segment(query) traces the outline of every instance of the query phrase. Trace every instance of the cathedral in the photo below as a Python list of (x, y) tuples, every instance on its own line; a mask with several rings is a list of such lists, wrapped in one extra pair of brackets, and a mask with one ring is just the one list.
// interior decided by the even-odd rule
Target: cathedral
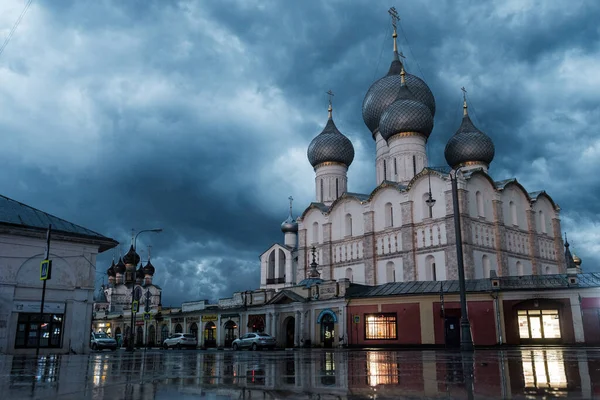
[(376, 145), (375, 167), (377, 180), (371, 193), (356, 193), (349, 190), (347, 174), (355, 155), (353, 144), (335, 125), (330, 95), (328, 117), (324, 128), (308, 146), (307, 157), (315, 172), (315, 200), (294, 220), (290, 203), (290, 214), (281, 226), (284, 236), (284, 244), (275, 244), (261, 255), (261, 288), (280, 290), (317, 276), (325, 281), (346, 279), (353, 284), (378, 285), (392, 282), (453, 280), (458, 278), (452, 187), (452, 179), (457, 182), (466, 279), (566, 273), (559, 215), (560, 208), (545, 191), (528, 191), (515, 178), (497, 180), (488, 172), (496, 153), (492, 139), (474, 125), (470, 117), (466, 96), (464, 97), (462, 122), (446, 145), (444, 154), (448, 165), (443, 167), (428, 166), (427, 143), (433, 129), (436, 104), (433, 93), (422, 79), (406, 71), (398, 47), (394, 20), (393, 56), (388, 73), (370, 86), (363, 100), (362, 117)]

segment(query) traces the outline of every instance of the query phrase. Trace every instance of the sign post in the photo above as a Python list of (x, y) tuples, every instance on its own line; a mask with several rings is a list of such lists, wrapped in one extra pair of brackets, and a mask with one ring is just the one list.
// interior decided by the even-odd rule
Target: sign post
[(50, 224), (47, 231), (46, 246), (44, 259), (40, 265), (40, 278), (43, 282), (41, 304), (40, 316), (40, 320), (39, 324), (37, 328), (37, 338), (36, 353), (36, 357), (38, 357), (40, 348), (42, 334), (41, 329), (43, 325), (44, 309), (45, 298), (46, 284), (47, 280), (51, 280), (51, 274), (52, 264), (50, 259), (49, 261), (50, 251), (51, 229), (51, 224)]

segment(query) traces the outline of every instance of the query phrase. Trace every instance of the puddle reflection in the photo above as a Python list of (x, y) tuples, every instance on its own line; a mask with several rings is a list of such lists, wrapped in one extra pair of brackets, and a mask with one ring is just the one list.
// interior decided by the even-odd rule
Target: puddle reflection
[(423, 396), (434, 397), (467, 398), (545, 397), (552, 396), (590, 398), (600, 394), (600, 369), (600, 350), (531, 348), (527, 349), (495, 351), (476, 351), (474, 355), (437, 351), (309, 351), (245, 352), (215, 351), (108, 353), (33, 358), (6, 355), (1, 358), (2, 381), (8, 383), (8, 398), (36, 398), (44, 396), (78, 399), (168, 399), (176, 392), (182, 398), (248, 398), (254, 394), (274, 398), (322, 398), (351, 399), (363, 398), (380, 399)]

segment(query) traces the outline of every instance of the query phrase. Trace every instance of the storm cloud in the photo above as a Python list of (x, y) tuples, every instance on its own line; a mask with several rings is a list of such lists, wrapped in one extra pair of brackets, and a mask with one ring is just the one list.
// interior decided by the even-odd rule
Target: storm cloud
[[(287, 196), (294, 195), (296, 215), (314, 198), (314, 174), (305, 154), (309, 142), (324, 126), (327, 116), (327, 90), (334, 90), (334, 118), (339, 129), (353, 141), (357, 156), (349, 172), (349, 191), (370, 192), (375, 184), (375, 145), (361, 118), (361, 100), (372, 82), (385, 74), (392, 57), (388, 2), (376, 1), (132, 1), (34, 1), (0, 59), (0, 193), (119, 240), (127, 251), (132, 229), (163, 228), (164, 233), (141, 235), (138, 244), (144, 259), (151, 244), (156, 283), (163, 287), (163, 305), (177, 305), (183, 300), (227, 298), (234, 291), (256, 288), (259, 284), (259, 256), (270, 244), (284, 239), (278, 225), (287, 217)], [(599, 271), (600, 229), (600, 136), (600, 29), (597, 23), (600, 7), (598, 1), (414, 1), (395, 4), (402, 19), (399, 43), (409, 72), (425, 79), (438, 101), (435, 126), (429, 142), (430, 165), (444, 165), (443, 148), (460, 123), (462, 86), (467, 87), (474, 122), (494, 140), (497, 154), (489, 172), (497, 180), (516, 177), (531, 191), (545, 189), (561, 207), (563, 225), (586, 271)], [(24, 7), (25, 0), (8, 0), (0, 3), (0, 40), (5, 38)], [(98, 257), (97, 285), (101, 284), (114, 252)]]

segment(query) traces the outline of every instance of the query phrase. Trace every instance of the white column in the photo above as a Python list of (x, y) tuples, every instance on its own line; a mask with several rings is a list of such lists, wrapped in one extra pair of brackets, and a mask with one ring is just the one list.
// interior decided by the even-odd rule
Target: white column
[[(345, 344), (345, 334), (346, 329), (345, 320), (345, 315), (346, 313), (345, 306), (343, 306), (338, 308), (338, 317), (337, 332), (335, 332), (338, 341), (338, 345), (342, 345)], [(340, 338), (344, 338), (343, 340), (338, 339)]]
[(271, 325), (272, 313), (268, 312), (267, 312), (265, 316), (266, 321), (265, 322), (265, 333), (271, 334)]
[(296, 315), (294, 328), (294, 346), (297, 347), (300, 345), (300, 338), (301, 326), (302, 314), (300, 311), (296, 311)]
[(575, 339), (575, 343), (585, 343), (583, 324), (580, 304), (579, 299), (577, 294), (572, 294), (570, 297), (571, 309)]
[(272, 324), (272, 335), (277, 341), (277, 336), (278, 334), (277, 329), (279, 314), (279, 312), (275, 312), (273, 315)]
[(218, 315), (217, 326), (217, 332), (216, 339), (217, 341), (216, 346), (218, 347), (223, 346), (224, 343), (222, 339), (222, 333), (224, 330), (222, 327), (222, 319), (220, 314)]
[(592, 386), (589, 371), (587, 355), (585, 350), (578, 350), (577, 352), (578, 366), (580, 375), (581, 383), (581, 392), (584, 398), (592, 398)]

